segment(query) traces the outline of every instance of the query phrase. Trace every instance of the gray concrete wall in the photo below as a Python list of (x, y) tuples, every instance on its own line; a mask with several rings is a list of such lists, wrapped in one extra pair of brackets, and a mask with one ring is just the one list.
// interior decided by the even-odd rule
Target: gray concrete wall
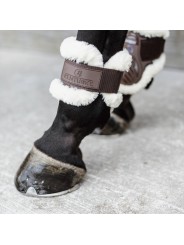
[(71, 30), (69, 31), (0, 31), (0, 48), (8, 48), (12, 49), (17, 48), (15, 49), (31, 50), (39, 52), (43, 52), (52, 53), (57, 55), (59, 52), (60, 45), (63, 39), (69, 36), (76, 35), (77, 31), (73, 31)]
[[(64, 30), (65, 31), (0, 31), (0, 48), (8, 48), (12, 49), (13, 48), (27, 50), (32, 50), (38, 52), (45, 52), (50, 53), (59, 54), (59, 49), (61, 41), (65, 38), (69, 36), (76, 35), (76, 31), (71, 31), (73, 30), (68, 31)], [(167, 41), (166, 45), (167, 61), (166, 66), (169, 67), (184, 69), (184, 31), (183, 30), (179, 31), (171, 31), (170, 37)]]
[(184, 69), (184, 31), (182, 30), (180, 31), (172, 31), (170, 32), (170, 36), (168, 40), (167, 39), (166, 47), (167, 61), (166, 66), (169, 67)]

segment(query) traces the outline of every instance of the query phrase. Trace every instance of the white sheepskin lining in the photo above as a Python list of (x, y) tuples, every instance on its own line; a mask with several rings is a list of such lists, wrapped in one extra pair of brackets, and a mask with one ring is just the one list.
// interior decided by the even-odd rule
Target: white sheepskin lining
[(105, 63), (104, 68), (112, 69), (120, 71), (129, 71), (129, 69), (132, 63), (132, 57), (126, 49), (122, 49), (124, 50), (118, 52), (114, 55)]
[(132, 30), (133, 32), (138, 33), (143, 36), (150, 38), (155, 37), (161, 37), (165, 39), (167, 39), (169, 36), (169, 31), (167, 30)]
[(120, 85), (119, 92), (123, 93), (124, 94), (132, 94), (136, 93), (140, 90), (146, 87), (146, 85), (150, 82), (153, 77), (163, 69), (165, 62), (166, 58), (165, 54), (161, 54), (161, 56), (157, 59), (154, 60), (152, 64), (151, 64), (146, 67), (141, 79), (140, 80), (138, 83), (131, 85), (126, 85), (122, 84)]
[[(102, 55), (98, 49), (94, 46), (85, 42), (76, 40), (76, 37), (70, 37), (65, 39), (61, 45), (60, 49), (61, 55), (65, 58), (76, 62), (77, 63), (84, 63), (91, 66), (102, 67), (122, 71), (127, 71), (131, 65), (132, 59), (131, 55), (129, 54), (127, 50), (120, 51), (110, 58), (108, 62), (104, 66), (103, 59)], [(84, 106), (89, 104), (93, 102), (97, 98), (98, 94), (97, 92), (92, 92), (65, 85), (63, 83), (60, 79), (54, 79), (51, 83), (49, 90), (53, 97), (66, 103), (77, 106)], [(102, 93), (103, 98), (105, 103), (110, 107), (115, 108), (119, 106), (122, 101), (122, 94), (118, 93), (117, 94), (113, 93), (112, 94), (106, 93)]]
[(51, 83), (49, 90), (53, 97), (66, 103), (72, 105), (79, 106), (84, 105), (84, 106), (89, 104), (91, 103), (97, 98), (98, 94), (97, 92), (90, 92), (86, 90), (80, 89), (74, 88), (76, 87), (71, 87), (64, 85), (62, 81), (59, 79), (54, 79)]
[(75, 40), (77, 39), (74, 37), (68, 37), (70, 38), (66, 38), (62, 43), (60, 47), (60, 50), (61, 56), (65, 58), (76, 62), (77, 63), (83, 63), (90, 65), (90, 66), (103, 67), (103, 59), (102, 55), (98, 49), (93, 45), (87, 43), (87, 42)]

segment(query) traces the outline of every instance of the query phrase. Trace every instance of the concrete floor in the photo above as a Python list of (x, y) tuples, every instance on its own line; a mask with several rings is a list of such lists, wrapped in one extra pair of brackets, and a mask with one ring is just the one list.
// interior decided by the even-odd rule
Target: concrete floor
[(32, 146), (32, 142), (42, 135), (43, 131), (50, 126), (56, 113), (57, 101), (50, 96), (48, 92), (49, 85), (52, 79), (60, 76), (62, 61), (59, 55), (45, 54), (29, 50), (23, 51), (7, 49), (0, 49), (0, 116), (0, 126), (1, 130), (0, 137), (0, 213), (184, 213), (184, 93), (184, 74), (183, 70), (166, 69), (158, 75), (153, 85), (149, 91), (144, 91), (134, 96), (133, 101), (136, 109), (137, 115), (131, 126), (124, 135), (107, 137), (92, 135), (86, 138), (82, 144), (82, 148), (88, 171), (84, 183), (77, 191), (64, 196), (47, 199), (42, 199), (26, 197), (16, 191), (13, 182), (16, 171), (29, 150)]

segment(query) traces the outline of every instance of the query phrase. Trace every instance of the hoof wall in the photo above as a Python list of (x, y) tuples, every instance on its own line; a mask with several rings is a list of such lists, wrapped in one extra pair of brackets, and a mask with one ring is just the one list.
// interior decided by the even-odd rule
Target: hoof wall
[(23, 194), (28, 196), (41, 197), (49, 197), (61, 195), (71, 192), (79, 188), (79, 183), (83, 180), (86, 170), (82, 168), (56, 160), (48, 156), (39, 150), (35, 146), (33, 148), (26, 158), (21, 166), (18, 171), (15, 179), (15, 183), (17, 190)]

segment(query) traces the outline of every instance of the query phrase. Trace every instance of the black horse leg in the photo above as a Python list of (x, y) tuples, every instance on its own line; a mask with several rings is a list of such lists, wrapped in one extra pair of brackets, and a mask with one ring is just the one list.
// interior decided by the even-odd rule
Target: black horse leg
[[(56, 116), (52, 125), (44, 134), (41, 138), (35, 141), (33, 149), (29, 154), (18, 171), (15, 181), (16, 186), (19, 191), (25, 194), (33, 195), (35, 194), (39, 195), (56, 194), (69, 190), (76, 184), (81, 181), (82, 178), (85, 173), (86, 169), (79, 146), (83, 138), (89, 134), (97, 127), (103, 127), (109, 118), (110, 114), (110, 109), (104, 102), (100, 94), (92, 103), (86, 106), (75, 106), (67, 104), (60, 100)], [(103, 53), (109, 32), (107, 31), (78, 31), (77, 40), (81, 41), (85, 41), (96, 46), (101, 53)], [(111, 56), (117, 49), (110, 54), (107, 54), (106, 57)]]

